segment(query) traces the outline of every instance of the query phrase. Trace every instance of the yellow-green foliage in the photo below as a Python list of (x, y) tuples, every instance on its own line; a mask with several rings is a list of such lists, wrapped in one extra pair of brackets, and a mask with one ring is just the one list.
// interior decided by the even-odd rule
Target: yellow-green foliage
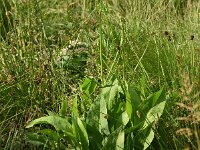
[(7, 0), (0, 0), (0, 35), (4, 38), (6, 38), (6, 34), (12, 27), (11, 28), (12, 24), (12, 19), (11, 6), (10, 2)]

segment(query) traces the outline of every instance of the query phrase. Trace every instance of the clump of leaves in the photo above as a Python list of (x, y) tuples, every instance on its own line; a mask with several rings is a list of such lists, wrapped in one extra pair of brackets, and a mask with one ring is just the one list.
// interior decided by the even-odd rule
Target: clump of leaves
[(65, 73), (66, 70), (69, 74), (74, 75), (84, 76), (84, 70), (87, 62), (88, 56), (88, 47), (87, 43), (80, 42), (76, 41), (71, 41), (69, 45), (61, 50), (57, 57), (55, 61), (55, 63), (58, 68), (62, 68)]
[[(141, 92), (138, 92), (134, 87), (127, 83), (121, 83), (116, 79), (111, 83), (101, 88), (101, 91), (93, 101), (93, 94), (97, 86), (97, 82), (92, 79), (86, 79), (81, 86), (82, 94), (80, 95), (81, 99), (81, 103), (85, 103), (85, 110), (81, 116), (80, 114), (79, 103), (77, 98), (74, 99), (70, 117), (66, 115), (67, 109), (67, 101), (63, 101), (59, 114), (48, 112), (48, 116), (41, 117), (29, 123), (26, 127), (30, 128), (38, 124), (45, 124), (53, 126), (53, 128), (49, 126), (41, 126), (40, 130), (36, 133), (32, 133), (28, 136), (30, 142), (44, 148), (59, 149), (73, 148), (78, 149), (99, 149), (103, 150), (120, 149), (132, 149), (133, 147), (137, 149), (147, 149), (150, 145), (154, 138), (154, 133), (155, 125), (163, 113), (166, 101), (165, 92), (165, 88), (160, 89), (158, 92), (151, 94), (145, 99), (141, 99)], [(86, 111), (88, 107), (89, 111)]]

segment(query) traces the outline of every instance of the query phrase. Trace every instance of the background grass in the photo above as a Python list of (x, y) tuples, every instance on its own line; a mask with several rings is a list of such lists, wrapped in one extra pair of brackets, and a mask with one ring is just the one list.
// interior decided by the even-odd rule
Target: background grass
[[(158, 146), (161, 149), (182, 149), (186, 147), (193, 149), (199, 148), (199, 132), (197, 131), (200, 116), (196, 114), (199, 112), (200, 70), (200, 45), (199, 47), (200, 4), (198, 1), (164, 0), (133, 0), (127, 1), (115, 0), (103, 1), (95, 0), (91, 1), (81, 0), (48, 0), (48, 1), (28, 0), (8, 1), (0, 0), (1, 19), (0, 72), (0, 143), (2, 148), (7, 149), (24, 149), (29, 146), (26, 140), (26, 131), (24, 127), (28, 122), (44, 114), (48, 110), (53, 110), (58, 111), (60, 104), (63, 99), (69, 99), (75, 95), (78, 89), (78, 85), (82, 81), (83, 77), (92, 76), (102, 85), (114, 76), (121, 80), (130, 82), (140, 87), (144, 95), (147, 93), (157, 91), (167, 82), (168, 93), (170, 101), (163, 116), (158, 125), (157, 135), (150, 149), (156, 149)], [(71, 69), (55, 68), (55, 61), (60, 50), (76, 40), (81, 42), (85, 42), (89, 45), (87, 66), (85, 70), (74, 74)], [(182, 128), (190, 128), (191, 132), (195, 131), (193, 136), (188, 136), (187, 132), (181, 131), (182, 136), (175, 133)], [(187, 118), (188, 115), (196, 115), (196, 122)], [(176, 120), (184, 115), (186, 120), (178, 121)]]

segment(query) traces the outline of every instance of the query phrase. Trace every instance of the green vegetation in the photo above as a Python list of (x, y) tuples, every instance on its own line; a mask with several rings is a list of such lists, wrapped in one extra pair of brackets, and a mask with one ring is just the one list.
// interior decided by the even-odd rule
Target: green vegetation
[(8, 1), (0, 0), (0, 5), (1, 3), (0, 8), (0, 17), (1, 21), (0, 26), (0, 35), (4, 38), (6, 38), (6, 34), (9, 30), (9, 28), (10, 30), (12, 26), (11, 11), (11, 5)]
[[(54, 126), (56, 130), (56, 132), (50, 129), (41, 130), (38, 132), (47, 135), (46, 140), (44, 135), (30, 134), (30, 142), (36, 143), (45, 147), (55, 149), (66, 149), (69, 143), (74, 149), (103, 149), (107, 150), (112, 149), (126, 149), (135, 148), (146, 149), (154, 139), (154, 126), (162, 114), (166, 103), (163, 89), (144, 100), (141, 100), (141, 95), (138, 95), (134, 89), (129, 84), (123, 87), (119, 85), (118, 81), (116, 80), (109, 86), (102, 88), (102, 90), (94, 101), (89, 96), (96, 86), (94, 80), (86, 79), (82, 86), (83, 92), (86, 96), (80, 97), (84, 109), (83, 110), (82, 118), (79, 117), (78, 101), (76, 97), (73, 102), (71, 117), (66, 117), (67, 104), (64, 100), (58, 116), (50, 111), (48, 116), (39, 118), (31, 122), (27, 127), (28, 128), (32, 127), (37, 124), (45, 123)], [(88, 113), (87, 111), (87, 106), (90, 106)]]
[(200, 2), (196, 0), (129, 0), (125, 1), (119, 0), (93, 0), (89, 1), (83, 0), (42, 0), (0, 0), (0, 114), (0, 149), (79, 149), (83, 150), (92, 149), (123, 149), (127, 150), (134, 149), (161, 149), (165, 150), (172, 149), (176, 150), (187, 149), (200, 149), (200, 100), (200, 37)]

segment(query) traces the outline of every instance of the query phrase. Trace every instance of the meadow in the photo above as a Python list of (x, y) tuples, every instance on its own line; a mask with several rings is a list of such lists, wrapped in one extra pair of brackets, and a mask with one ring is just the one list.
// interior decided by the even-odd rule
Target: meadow
[(5, 150), (11, 149), (15, 150), (26, 149), (49, 149), (60, 150), (64, 149), (89, 150), (138, 150), (142, 149), (155, 150), (200, 150), (200, 144), (200, 9), (200, 1), (194, 0), (96, 0), (0, 0), (0, 137), (0, 149)]

